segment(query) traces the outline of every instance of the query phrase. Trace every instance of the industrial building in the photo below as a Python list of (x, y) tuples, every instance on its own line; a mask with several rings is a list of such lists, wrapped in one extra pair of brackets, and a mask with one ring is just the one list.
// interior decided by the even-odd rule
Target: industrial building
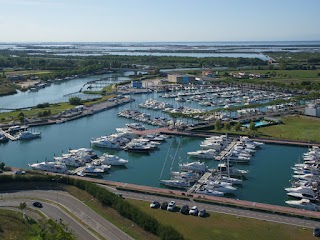
[(316, 103), (311, 103), (306, 106), (308, 107), (305, 107), (304, 114), (307, 115), (311, 116), (320, 117), (320, 105)]
[(182, 84), (192, 84), (196, 83), (196, 79), (195, 76), (184, 74), (168, 74), (168, 81), (173, 83)]

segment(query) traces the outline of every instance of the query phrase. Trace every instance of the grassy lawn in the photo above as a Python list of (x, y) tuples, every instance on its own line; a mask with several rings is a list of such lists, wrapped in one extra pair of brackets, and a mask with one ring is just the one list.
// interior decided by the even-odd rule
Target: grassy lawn
[(215, 213), (210, 213), (210, 216), (206, 218), (194, 217), (196, 216), (183, 215), (178, 212), (170, 212), (158, 209), (151, 209), (148, 202), (133, 200), (127, 200), (131, 203), (142, 209), (142, 210), (156, 218), (161, 223), (172, 226), (182, 234), (187, 239), (193, 240), (194, 239), (208, 239), (230, 240), (234, 239), (239, 240), (248, 240), (252, 239), (267, 240), (274, 239), (289, 240), (314, 239), (312, 233), (312, 229), (302, 229), (304, 228), (283, 224), (273, 223), (264, 221), (240, 217), (240, 218), (230, 215)]
[(156, 240), (160, 239), (156, 236), (146, 232), (141, 228), (128, 219), (121, 216), (117, 211), (112, 208), (103, 206), (100, 202), (91, 196), (91, 195), (84, 191), (72, 186), (64, 186), (65, 189), (72, 195), (81, 201), (104, 218), (112, 223), (120, 229), (128, 234), (135, 239), (139, 240), (140, 239)]
[(34, 237), (32, 237), (33, 233), (32, 226), (28, 224), (26, 224), (20, 212), (17, 212), (8, 210), (0, 209), (0, 239), (5, 240), (11, 240), (30, 239), (34, 239)]
[(48, 74), (53, 72), (55, 71), (47, 70), (23, 70), (21, 71), (8, 71), (4, 73), (7, 75), (20, 75), (27, 76), (31, 74), (32, 75), (37, 75)]
[(214, 129), (214, 125), (212, 128), (202, 129), (198, 130), (198, 132), (210, 132), (220, 134), (224, 134), (229, 133), (227, 134), (246, 135), (255, 135), (256, 137), (269, 138), (274, 138), (279, 139), (290, 140), (307, 141), (320, 143), (320, 118), (315, 118), (299, 115), (295, 115), (297, 116), (292, 116), (282, 117), (281, 120), (283, 124), (274, 125), (257, 128), (257, 132), (247, 130), (241, 131), (227, 130), (223, 128), (218, 131)]
[(29, 110), (21, 110), (9, 112), (0, 113), (0, 122), (8, 122), (13, 120), (16, 121), (18, 120), (18, 116), (20, 112), (22, 112), (26, 118), (38, 117), (38, 113), (41, 112), (50, 110), (52, 115), (54, 115), (66, 110), (71, 109), (69, 108), (73, 108), (76, 106), (71, 105), (67, 102), (64, 103), (50, 104), (50, 106), (45, 108), (33, 108)]
[(260, 128), (258, 130), (259, 135), (262, 135), (270, 137), (280, 138), (292, 140), (300, 140), (314, 142), (320, 142), (320, 118), (313, 118), (305, 116), (288, 116), (286, 117), (282, 117), (283, 124), (276, 125)]

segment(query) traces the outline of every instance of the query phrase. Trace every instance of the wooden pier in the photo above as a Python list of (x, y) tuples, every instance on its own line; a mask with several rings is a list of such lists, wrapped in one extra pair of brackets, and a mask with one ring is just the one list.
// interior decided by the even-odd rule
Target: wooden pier
[(186, 192), (191, 193), (192, 193), (197, 191), (209, 178), (212, 174), (211, 172), (206, 172), (191, 188)]
[(18, 139), (16, 138), (9, 133), (4, 131), (0, 128), (0, 133), (4, 135), (5, 137), (12, 141), (16, 141)]
[(223, 160), (229, 151), (236, 145), (237, 141), (232, 141), (224, 150), (220, 152), (220, 153), (216, 158), (215, 156), (215, 160), (219, 161)]

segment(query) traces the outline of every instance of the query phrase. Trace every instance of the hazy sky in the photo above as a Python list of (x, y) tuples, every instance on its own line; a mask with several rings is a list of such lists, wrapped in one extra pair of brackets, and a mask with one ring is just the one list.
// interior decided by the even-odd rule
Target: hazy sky
[(0, 0), (0, 42), (47, 41), (75, 41), (79, 42), (86, 41), (119, 41), (123, 42), (138, 41), (257, 41), (264, 40), (268, 41), (277, 40), (320, 40), (320, 0)]

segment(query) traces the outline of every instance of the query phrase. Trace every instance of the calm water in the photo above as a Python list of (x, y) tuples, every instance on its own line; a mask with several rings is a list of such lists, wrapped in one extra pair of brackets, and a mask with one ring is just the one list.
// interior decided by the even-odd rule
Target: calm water
[(102, 75), (91, 76), (83, 78), (79, 78), (68, 81), (64, 81), (58, 84), (53, 84), (50, 86), (40, 90), (36, 92), (19, 92), (16, 94), (8, 96), (0, 97), (0, 108), (18, 108), (34, 106), (38, 104), (47, 102), (51, 103), (64, 102), (68, 101), (70, 96), (65, 96), (63, 95), (74, 93), (79, 91), (85, 83), (102, 78), (110, 77), (118, 79), (120, 81), (124, 80), (128, 80), (129, 78), (125, 76), (116, 74), (106, 74)]
[[(0, 144), (0, 162), (4, 161), (8, 165), (27, 168), (29, 163), (33, 163), (52, 159), (54, 155), (60, 155), (62, 151), (66, 153), (69, 148), (90, 147), (90, 138), (102, 135), (113, 133), (117, 127), (122, 127), (131, 120), (116, 117), (117, 112), (125, 108), (136, 108), (137, 104), (143, 102), (151, 97), (157, 98), (157, 94), (150, 94), (146, 95), (135, 95), (136, 102), (128, 105), (112, 109), (98, 114), (62, 124), (36, 127), (31, 130), (42, 131), (42, 138), (29, 141), (19, 141)], [(245, 181), (242, 187), (237, 190), (235, 197), (239, 199), (282, 205), (283, 205), (286, 198), (284, 187), (288, 186), (292, 171), (290, 168), (302, 153), (307, 151), (306, 148), (274, 145), (265, 144), (259, 152), (258, 150), (252, 159), (250, 165), (237, 167), (249, 170), (248, 180)], [(191, 161), (188, 157), (187, 152), (200, 149), (199, 143), (203, 140), (199, 138), (179, 137), (168, 139), (159, 149), (149, 154), (129, 153), (122, 151), (110, 151), (129, 161), (126, 168), (112, 168), (110, 174), (106, 174), (104, 178), (110, 180), (160, 187), (159, 180), (163, 165), (164, 169), (162, 179), (168, 179), (170, 169), (177, 170), (179, 162), (184, 162)], [(209, 167), (214, 167), (218, 163), (214, 161), (205, 161)], [(164, 114), (159, 112), (150, 111), (154, 116)], [(99, 149), (95, 149), (100, 155), (104, 152)], [(172, 160), (176, 154), (175, 161)]]

